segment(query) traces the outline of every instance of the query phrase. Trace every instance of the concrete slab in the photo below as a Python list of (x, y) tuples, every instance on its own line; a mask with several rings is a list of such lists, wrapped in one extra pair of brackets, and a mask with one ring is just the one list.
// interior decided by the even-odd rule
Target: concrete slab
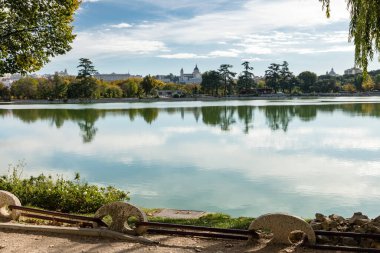
[(177, 219), (197, 219), (203, 216), (208, 214), (208, 213), (203, 211), (187, 210), (166, 209), (162, 209), (162, 210), (158, 212), (153, 214), (154, 217), (159, 217)]

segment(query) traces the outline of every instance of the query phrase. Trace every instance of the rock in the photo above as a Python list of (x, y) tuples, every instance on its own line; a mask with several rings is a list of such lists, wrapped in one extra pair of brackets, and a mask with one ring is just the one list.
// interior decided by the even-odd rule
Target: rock
[(364, 215), (360, 212), (356, 212), (358, 213), (354, 213), (354, 215), (349, 219), (349, 223), (352, 224), (353, 224), (360, 225), (355, 222), (358, 220), (368, 220), (368, 216)]
[(366, 233), (366, 229), (358, 225), (355, 225), (353, 231), (353, 232), (358, 233)]
[(325, 221), (326, 217), (327, 216), (322, 215), (324, 214), (316, 213), (315, 216), (316, 217), (315, 221), (320, 222), (321, 222)]
[(353, 238), (347, 237), (343, 237), (342, 240), (342, 244), (345, 246), (358, 246), (358, 242)]
[(325, 244), (330, 243), (330, 238), (326, 236), (318, 235), (317, 237), (317, 241), (318, 243)]
[(314, 231), (315, 230), (321, 230), (323, 229), (322, 224), (323, 223), (313, 221), (312, 220), (310, 224)]
[(333, 214), (329, 216), (330, 219), (334, 221), (335, 221), (340, 224), (345, 222), (345, 218), (344, 218), (341, 216), (334, 214)]
[(374, 241), (373, 239), (367, 238), (362, 238), (360, 242), (360, 246), (364, 248), (370, 248), (372, 244)]
[(195, 248), (195, 252), (202, 252), (202, 249), (198, 248)]
[(380, 242), (374, 241), (373, 241), (371, 245), (371, 248), (380, 249)]
[(373, 220), (373, 222), (380, 223), (380, 216), (377, 217)]
[(233, 244), (227, 244), (226, 243), (225, 248), (232, 248), (233, 246)]

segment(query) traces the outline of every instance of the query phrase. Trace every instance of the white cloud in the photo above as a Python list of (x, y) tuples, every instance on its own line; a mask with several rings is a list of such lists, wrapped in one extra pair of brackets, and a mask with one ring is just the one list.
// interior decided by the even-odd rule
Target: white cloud
[(132, 27), (132, 25), (127, 23), (121, 23), (114, 25), (110, 25), (110, 27), (115, 28), (128, 28)]
[(177, 53), (175, 54), (168, 54), (158, 55), (157, 57), (161, 58), (170, 59), (191, 59), (208, 58), (205, 56), (199, 55), (192, 53)]

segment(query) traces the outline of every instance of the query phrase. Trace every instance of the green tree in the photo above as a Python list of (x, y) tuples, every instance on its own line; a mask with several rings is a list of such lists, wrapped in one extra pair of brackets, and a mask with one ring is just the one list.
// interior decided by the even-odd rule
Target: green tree
[(208, 71), (202, 74), (202, 78), (201, 87), (205, 93), (210, 93), (215, 96), (217, 96), (220, 85), (221, 79), (219, 72), (212, 70), (213, 71)]
[(287, 61), (284, 61), (279, 72), (280, 76), (280, 86), (283, 92), (287, 91), (288, 92), (290, 93), (293, 87), (296, 85), (297, 81), (294, 77), (293, 73), (289, 71), (289, 65)]
[(374, 79), (375, 85), (375, 87), (378, 91), (380, 88), (380, 74), (377, 74)]
[(244, 68), (243, 72), (241, 74), (238, 79), (237, 86), (240, 94), (241, 93), (250, 93), (250, 90), (255, 87), (254, 75), (253, 72), (251, 72), (253, 69), (254, 68), (250, 66), (248, 61), (246, 61), (242, 63), (242, 64)]
[(146, 96), (148, 96), (148, 94), (152, 91), (155, 86), (154, 78), (149, 75), (144, 77), (141, 83), (141, 86)]
[(79, 61), (79, 65), (76, 67), (79, 68), (79, 69), (77, 77), (79, 79), (87, 78), (91, 77), (97, 72), (94, 67), (92, 61), (86, 58), (80, 58)]
[(56, 73), (51, 80), (53, 88), (52, 94), (52, 98), (55, 99), (63, 99), (67, 97), (67, 91), (68, 85), (66, 81), (60, 76)]
[(218, 70), (219, 73), (222, 80), (223, 80), (224, 86), (224, 96), (228, 95), (227, 94), (227, 92), (228, 88), (230, 92), (229, 92), (231, 95), (231, 87), (233, 84), (233, 79), (236, 75), (236, 73), (229, 70), (234, 66), (227, 64), (222, 64)]
[(298, 79), (300, 80), (300, 87), (302, 92), (308, 93), (310, 92), (312, 87), (316, 85), (315, 84), (317, 81), (317, 76), (315, 73), (308, 71), (304, 71), (298, 75)]
[(35, 99), (37, 96), (37, 92), (38, 82), (37, 80), (30, 77), (26, 77), (12, 83), (11, 88), (11, 95), (21, 99)]
[(2, 83), (0, 81), (0, 99), (5, 100), (10, 100), (10, 93), (11, 95), (9, 88)]
[(267, 86), (275, 90), (275, 94), (280, 88), (281, 75), (280, 77), (281, 66), (280, 64), (272, 63), (265, 72), (265, 81)]
[[(355, 47), (355, 60), (357, 65), (363, 68), (365, 77), (367, 74), (367, 69), (369, 60), (373, 60), (375, 53), (380, 53), (380, 0), (347, 0), (347, 7), (350, 12), (351, 20), (349, 30), (349, 40), (354, 41)], [(326, 9), (326, 13), (329, 18), (330, 15), (330, 0), (319, 0)]]
[(129, 78), (129, 79), (123, 82), (119, 85), (123, 92), (123, 96), (126, 97), (135, 97), (138, 95), (139, 87), (139, 86), (142, 81), (142, 79), (138, 78)]
[(42, 66), (48, 62), (50, 57), (64, 54), (71, 49), (70, 43), (74, 40), (72, 22), (75, 11), (78, 9), (80, 1), (76, 0), (0, 0), (0, 75), (7, 73), (24, 73), (38, 71)]

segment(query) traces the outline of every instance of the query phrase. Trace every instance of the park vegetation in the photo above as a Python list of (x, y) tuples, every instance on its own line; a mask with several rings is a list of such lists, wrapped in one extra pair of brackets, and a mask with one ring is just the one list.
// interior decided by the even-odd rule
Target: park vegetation
[(10, 169), (9, 175), (4, 175), (0, 177), (0, 189), (10, 192), (17, 196), (24, 206), (31, 206), (54, 211), (78, 213), (93, 213), (103, 205), (117, 201), (124, 201), (129, 199), (128, 193), (110, 186), (104, 187), (93, 185), (81, 180), (78, 172), (73, 180), (67, 180), (60, 176), (54, 177), (42, 174), (36, 177), (22, 178), (22, 170), (25, 164), (21, 163)]
[(288, 62), (270, 64), (263, 78), (254, 77), (253, 68), (249, 62), (242, 62), (242, 72), (238, 75), (230, 69), (234, 66), (227, 64), (222, 64), (218, 70), (211, 70), (203, 73), (201, 84), (187, 84), (165, 83), (149, 75), (143, 78), (133, 77), (125, 80), (105, 81), (94, 78), (94, 74), (97, 72), (89, 59), (81, 58), (78, 67), (79, 71), (77, 77), (55, 75), (48, 78), (33, 78), (27, 76), (14, 82), (9, 88), (0, 82), (0, 100), (20, 99), (59, 100), (78, 99), (82, 101), (90, 101), (94, 99), (109, 98), (158, 98), (161, 90), (177, 91), (174, 97), (192, 97), (200, 95), (209, 95), (217, 97), (238, 96), (257, 96), (263, 94), (279, 93), (292, 95), (338, 93), (348, 93), (376, 91), (380, 90), (380, 70), (370, 71), (366, 76), (362, 74), (337, 76), (325, 75), (318, 75), (310, 71), (304, 71), (295, 76), (291, 71)]

